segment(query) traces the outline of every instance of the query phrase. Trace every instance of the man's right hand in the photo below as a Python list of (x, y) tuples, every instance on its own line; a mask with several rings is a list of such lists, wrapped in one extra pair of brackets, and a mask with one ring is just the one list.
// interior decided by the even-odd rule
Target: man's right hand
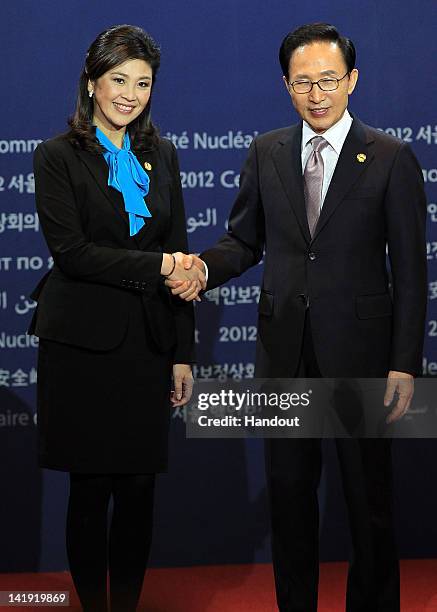
[(188, 273), (200, 275), (198, 283), (195, 288), (189, 280), (184, 280), (180, 278), (174, 278), (172, 274), (164, 283), (170, 288), (173, 295), (178, 296), (182, 299), (189, 301), (195, 300), (200, 301), (198, 294), (201, 289), (206, 290), (205, 266), (202, 260), (197, 256), (193, 254), (187, 255), (181, 253), (177, 253), (177, 263), (182, 265), (183, 269)]

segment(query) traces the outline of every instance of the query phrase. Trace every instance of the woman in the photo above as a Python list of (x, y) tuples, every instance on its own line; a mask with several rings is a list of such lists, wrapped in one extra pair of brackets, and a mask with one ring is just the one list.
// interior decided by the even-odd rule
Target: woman
[[(166, 470), (170, 407), (185, 404), (191, 395), (194, 326), (192, 305), (171, 297), (164, 284), (165, 278), (186, 280), (194, 297), (205, 279), (194, 270), (184, 270), (181, 251), (187, 250), (183, 202), (176, 151), (170, 142), (160, 139), (150, 117), (151, 96), (160, 60), (159, 49), (151, 38), (138, 27), (123, 25), (102, 32), (89, 48), (80, 81), (76, 110), (67, 133), (39, 145), (34, 158), (37, 209), (46, 240), (54, 261), (53, 269), (40, 283), (32, 297), (39, 302), (30, 331), (40, 337), (38, 368), (38, 413), (40, 466), (70, 472), (70, 492), (66, 531), (68, 557), (72, 576), (84, 610), (95, 612), (107, 610), (106, 578), (109, 569), (111, 611), (134, 611), (139, 598), (151, 542), (153, 493), (155, 474)], [(114, 503), (107, 543), (107, 516), (110, 497)], [(171, 375), (175, 387), (171, 396)]]

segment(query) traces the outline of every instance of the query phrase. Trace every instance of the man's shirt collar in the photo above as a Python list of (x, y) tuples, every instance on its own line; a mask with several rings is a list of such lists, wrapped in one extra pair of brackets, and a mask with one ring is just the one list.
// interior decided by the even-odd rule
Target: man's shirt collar
[(311, 139), (317, 136), (322, 136), (331, 146), (339, 156), (343, 145), (352, 124), (353, 120), (347, 109), (346, 109), (341, 119), (322, 134), (319, 134), (313, 131), (309, 124), (303, 121), (302, 138), (302, 151), (303, 151)]

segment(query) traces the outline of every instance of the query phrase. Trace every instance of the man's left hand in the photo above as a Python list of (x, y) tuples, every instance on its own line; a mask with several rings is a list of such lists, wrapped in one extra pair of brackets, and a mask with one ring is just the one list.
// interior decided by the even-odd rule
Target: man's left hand
[(410, 374), (404, 372), (394, 371), (390, 371), (388, 375), (386, 390), (384, 398), (384, 404), (387, 408), (391, 404), (394, 398), (394, 394), (397, 393), (398, 397), (397, 401), (393, 408), (387, 417), (386, 423), (389, 424), (401, 418), (408, 411), (414, 392), (414, 377)]

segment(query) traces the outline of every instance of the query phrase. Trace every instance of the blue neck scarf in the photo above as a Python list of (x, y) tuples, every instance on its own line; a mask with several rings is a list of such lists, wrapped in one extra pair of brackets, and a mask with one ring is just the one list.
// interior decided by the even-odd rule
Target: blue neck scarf
[(96, 127), (96, 136), (100, 143), (105, 149), (103, 155), (108, 165), (109, 169), (108, 185), (121, 192), (123, 197), (126, 211), (129, 217), (130, 236), (137, 234), (145, 224), (144, 218), (152, 216), (143, 198), (148, 194), (150, 179), (131, 150), (129, 135), (126, 130), (123, 142), (123, 147), (120, 149), (114, 145), (104, 133), (100, 129)]

